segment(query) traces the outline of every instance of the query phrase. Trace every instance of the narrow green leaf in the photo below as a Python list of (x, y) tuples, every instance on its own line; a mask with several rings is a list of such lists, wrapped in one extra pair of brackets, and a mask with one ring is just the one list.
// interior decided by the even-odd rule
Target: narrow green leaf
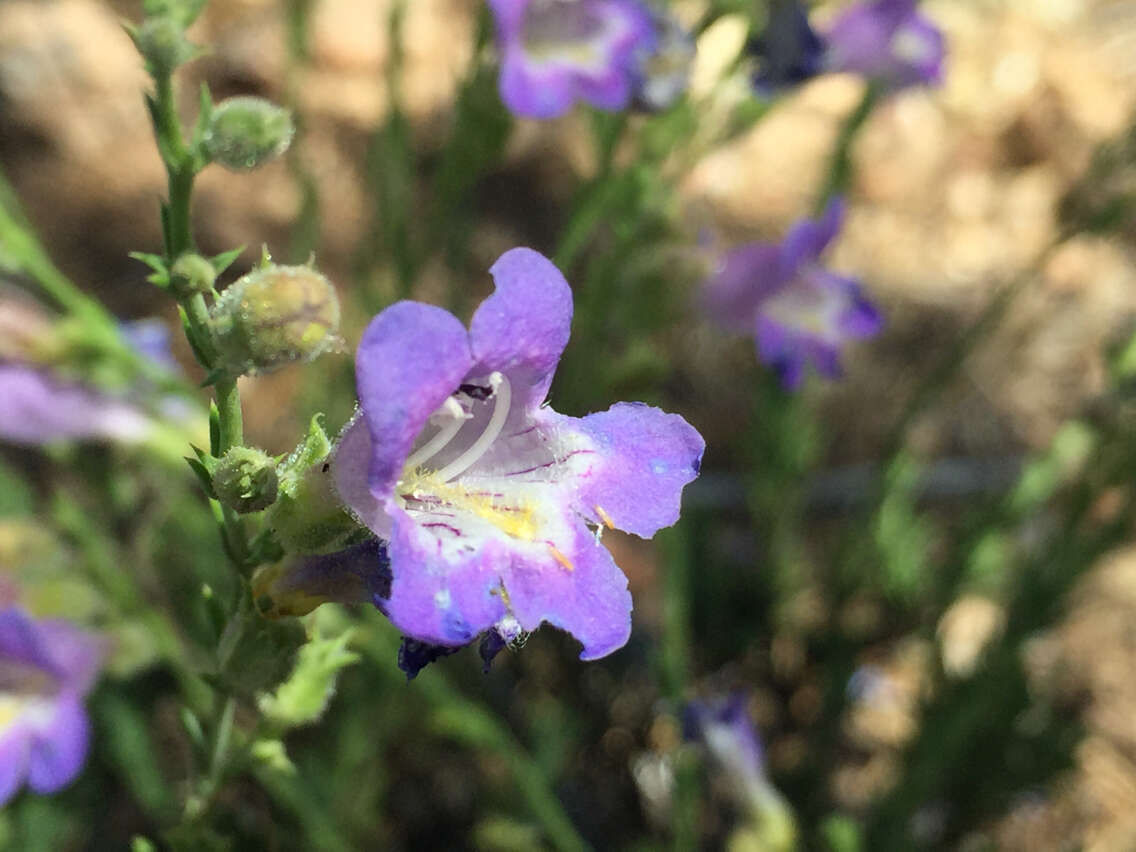
[(207, 467), (200, 461), (194, 458), (188, 457), (184, 458), (197, 478), (206, 494), (212, 499), (216, 499), (216, 495), (213, 488), (212, 477)]
[(220, 415), (217, 407), (215, 401), (211, 401), (209, 414), (211, 454), (216, 457), (220, 455)]
[(246, 246), (243, 245), (231, 250), (221, 253), (209, 259), (217, 275), (222, 274), (244, 251)]

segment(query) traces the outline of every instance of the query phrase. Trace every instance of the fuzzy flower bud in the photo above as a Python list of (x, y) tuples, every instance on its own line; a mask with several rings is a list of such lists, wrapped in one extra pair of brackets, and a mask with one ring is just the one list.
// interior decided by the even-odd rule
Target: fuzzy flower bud
[(174, 286), (180, 296), (196, 293), (206, 293), (212, 290), (217, 274), (212, 263), (204, 257), (194, 253), (188, 253), (180, 256), (174, 264), (171, 270), (173, 277)]
[(246, 513), (258, 511), (266, 508), (276, 501), (278, 489), (278, 480), (274, 461), (261, 450), (247, 447), (233, 447), (219, 461), (213, 475), (213, 488), (219, 500), (237, 512)]
[(294, 125), (289, 111), (261, 98), (248, 96), (228, 98), (214, 107), (203, 140), (205, 150), (211, 160), (231, 170), (251, 170), (283, 154), (288, 148), (294, 133)]
[(280, 266), (268, 264), (244, 276), (226, 290), (211, 309), (211, 321), (225, 369), (234, 375), (267, 372), (293, 361), (309, 361), (340, 346), (341, 342), (337, 335), (340, 319), (340, 308), (334, 287), (324, 276), (307, 266)]

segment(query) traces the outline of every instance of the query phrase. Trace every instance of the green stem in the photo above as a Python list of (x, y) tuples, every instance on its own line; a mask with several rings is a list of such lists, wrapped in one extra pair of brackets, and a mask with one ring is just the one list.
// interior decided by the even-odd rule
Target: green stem
[(236, 379), (232, 377), (226, 377), (217, 381), (215, 391), (219, 415), (220, 428), (219, 455), (223, 455), (227, 450), (243, 444), (243, 416), (240, 396)]
[(611, 117), (600, 114), (593, 114), (593, 139), (597, 160), (596, 174), (578, 193), (554, 255), (554, 264), (563, 271), (567, 272), (607, 214), (607, 207), (622, 193), (622, 186), (615, 168), (615, 155), (627, 126), (626, 115)]
[[(685, 529), (679, 526), (661, 532), (655, 537), (663, 558), (663, 629), (660, 670), (664, 693), (676, 710), (685, 703), (690, 667), (689, 649), (691, 645), (689, 599), (690, 541)], [(678, 852), (698, 848), (697, 824), (699, 801), (697, 766), (680, 750), (677, 757), (673, 805), (673, 848)]]
[[(154, 117), (156, 139), (167, 171), (169, 196), (164, 211), (165, 260), (171, 266), (184, 253), (193, 249), (191, 214), (192, 189), (198, 166), (193, 153), (187, 145), (176, 107), (176, 98), (171, 73), (157, 75)], [(243, 444), (243, 414), (236, 377), (225, 376), (215, 381), (215, 396), (219, 417), (219, 441), (214, 453), (219, 457), (232, 448)], [(217, 367), (217, 352), (210, 324), (208, 309), (203, 294), (195, 293), (179, 298), (202, 367), (212, 373)], [(249, 549), (243, 523), (238, 514), (226, 507), (221, 510), (221, 533), (228, 553), (243, 568)]]
[(847, 191), (853, 172), (851, 157), (851, 151), (854, 140), (870, 115), (873, 108), (879, 99), (881, 92), (877, 85), (869, 84), (866, 88), (860, 101), (841, 127), (835, 143), (826, 178), (817, 200), (817, 213), (821, 212), (830, 199)]
[(166, 212), (167, 219), (165, 233), (167, 263), (172, 265), (180, 255), (192, 247), (190, 204), (193, 183), (196, 173), (192, 155), (186, 144), (177, 110), (172, 74), (161, 74), (155, 78), (156, 96), (155, 133), (167, 172), (169, 197)]
[(661, 654), (661, 672), (665, 694), (672, 702), (681, 703), (685, 698), (685, 691), (689, 673), (689, 650), (690, 645), (688, 587), (689, 548), (685, 531), (676, 527), (660, 532), (656, 538), (663, 561), (663, 631)]

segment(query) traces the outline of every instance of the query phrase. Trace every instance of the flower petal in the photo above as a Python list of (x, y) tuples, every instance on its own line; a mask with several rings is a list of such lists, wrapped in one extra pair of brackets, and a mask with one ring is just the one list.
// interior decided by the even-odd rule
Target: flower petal
[(356, 357), (357, 389), (371, 441), (372, 451), (368, 471), (369, 490), (381, 499), (391, 492), (416, 439), (430, 416), (455, 390), (472, 365), (468, 334), (458, 319), (443, 309), (422, 303), (403, 301), (388, 307), (371, 321), (364, 333)]
[(18, 721), (12, 729), (0, 730), (0, 807), (4, 806), (15, 794), (21, 786), (27, 773), (30, 742), (30, 735), (25, 725)]
[(942, 32), (932, 21), (919, 13), (915, 0), (874, 0), (853, 5), (835, 20), (826, 37), (827, 45), (826, 66), (833, 71), (854, 73), (873, 78), (893, 91), (908, 86), (920, 84), (934, 85), (941, 82), (943, 57), (945, 52)]
[(619, 66), (613, 66), (596, 75), (580, 75), (576, 82), (581, 99), (601, 110), (617, 111), (626, 107), (631, 98), (633, 83), (632, 75), (625, 69)]
[(383, 507), (382, 501), (372, 493), (370, 485), (370, 469), (372, 454), (372, 443), (365, 416), (360, 411), (343, 431), (337, 441), (331, 463), (336, 493), (344, 504), (350, 509), (360, 522), (381, 537), (390, 536), (390, 520)]
[(54, 716), (48, 728), (33, 734), (28, 764), (28, 785), (34, 791), (41, 794), (53, 793), (70, 783), (79, 773), (87, 755), (89, 736), (89, 723), (79, 695), (65, 693), (57, 696)]
[(571, 541), (559, 543), (567, 550), (555, 556), (550, 552), (548, 559), (537, 559), (516, 555), (506, 577), (506, 588), (512, 613), (525, 631), (533, 631), (544, 621), (570, 633), (584, 646), (579, 657), (583, 660), (599, 659), (624, 646), (630, 634), (632, 601), (625, 577), (607, 550), (583, 524), (577, 521), (573, 525)]
[(270, 613), (273, 617), (306, 615), (322, 603), (332, 601), (342, 603), (372, 603), (381, 606), (390, 593), (391, 573), (385, 545), (377, 539), (372, 539), (340, 551), (319, 555), (293, 556), (284, 562), (264, 568), (255, 575), (252, 582), (254, 599), (267, 598), (271, 605)]
[(459, 651), (460, 647), (434, 645), (409, 638), (403, 637), (398, 653), (398, 666), (406, 675), (408, 681), (413, 680), (423, 668), (436, 661)]
[(573, 75), (566, 69), (557, 66), (543, 68), (529, 62), (523, 51), (518, 48), (506, 51), (502, 61), (499, 89), (502, 100), (511, 112), (517, 115), (540, 119), (556, 118), (569, 110), (575, 98)]
[(753, 243), (734, 249), (726, 254), (716, 272), (707, 282), (703, 294), (705, 309), (711, 317), (725, 328), (740, 332), (747, 332), (751, 330), (754, 313), (764, 300), (785, 286), (789, 279), (789, 272), (782, 267), (782, 252), (779, 244), (765, 243)]
[(854, 279), (825, 272), (824, 275), (838, 282), (843, 294), (845, 305), (836, 321), (837, 330), (840, 335), (849, 339), (866, 339), (876, 335), (884, 328), (884, 318), (879, 310), (867, 297), (860, 282)]
[(523, 18), (524, 11), (530, 0), (488, 0), (488, 4), (494, 16), (497, 25), (499, 36), (503, 38), (512, 38), (519, 32)]
[(647, 538), (679, 520), (682, 488), (697, 476), (705, 443), (700, 434), (681, 417), (641, 403), (618, 403), (605, 411), (577, 419), (562, 417), (562, 427), (583, 433), (597, 452), (578, 456), (581, 465), (576, 494), (577, 510), (586, 518)]
[(55, 674), (54, 663), (40, 639), (36, 623), (20, 609), (16, 607), (10, 607), (0, 612), (0, 657), (44, 669)]
[(515, 248), (503, 254), (490, 269), (497, 290), (477, 308), (470, 325), (470, 344), (474, 360), (488, 371), (500, 371), (509, 377), (516, 404), (533, 408), (543, 401), (562, 353), (568, 342), (573, 311), (572, 291), (560, 270), (540, 253), (527, 248)]
[(843, 199), (838, 196), (831, 199), (820, 217), (814, 220), (804, 220), (795, 225), (786, 236), (782, 246), (782, 261), (787, 272), (791, 274), (801, 266), (816, 260), (841, 229), (846, 211), (846, 205)]
[[(446, 530), (434, 530), (391, 502), (386, 507), (395, 520), (389, 547), (392, 574), (391, 595), (386, 605), (388, 618), (404, 635), (426, 643), (452, 646), (465, 644), (502, 618), (506, 611), (501, 592), (500, 568), (509, 562), (509, 554), (498, 539), (474, 535), (457, 526), (451, 527), (439, 519), (437, 526)], [(458, 538), (457, 545), (444, 546), (440, 535)]]
[(942, 31), (926, 17), (914, 12), (893, 34), (890, 45), (890, 55), (896, 66), (891, 81), (894, 89), (921, 84), (935, 86), (942, 83), (945, 46)]
[(63, 620), (45, 620), (36, 622), (36, 628), (39, 640), (55, 671), (60, 674), (66, 687), (82, 695), (89, 691), (99, 671), (105, 650), (104, 643), (92, 635)]
[(809, 338), (797, 330), (786, 326), (764, 315), (758, 315), (756, 322), (756, 340), (759, 360), (773, 368), (777, 373), (782, 386), (789, 391), (796, 391), (803, 381), (805, 364), (807, 359), (806, 349)]

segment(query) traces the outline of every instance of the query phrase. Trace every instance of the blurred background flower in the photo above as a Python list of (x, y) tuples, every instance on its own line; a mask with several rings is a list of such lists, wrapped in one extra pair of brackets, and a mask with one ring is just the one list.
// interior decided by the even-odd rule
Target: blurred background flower
[(16, 606), (0, 610), (0, 807), (7, 803), (25, 782), (34, 793), (51, 794), (70, 784), (81, 771), (89, 747), (90, 725), (83, 703), (94, 682), (102, 655), (99, 639), (63, 621), (34, 620)]

